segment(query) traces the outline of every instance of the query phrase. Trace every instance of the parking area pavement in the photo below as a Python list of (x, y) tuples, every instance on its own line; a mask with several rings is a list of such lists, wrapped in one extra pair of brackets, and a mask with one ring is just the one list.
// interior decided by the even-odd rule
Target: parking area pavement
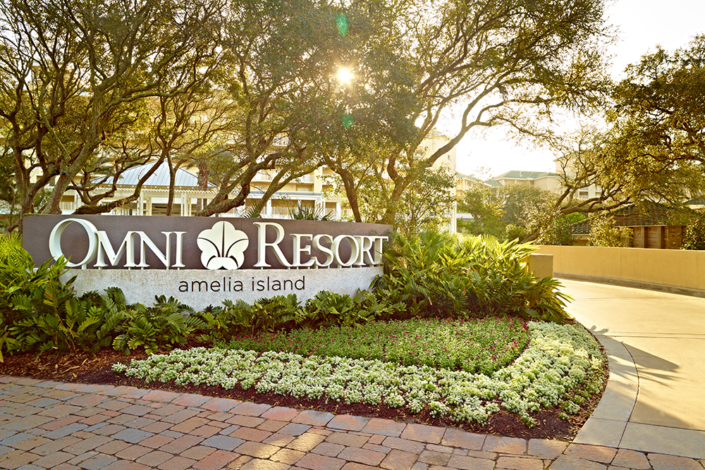
[(457, 429), (400, 423), (395, 421), (278, 407), (235, 400), (136, 388), (66, 383), (2, 376), (0, 380), (0, 467), (12, 469), (136, 469), (157, 468), (165, 470), (198, 469), (284, 470), (289, 469), (327, 470), (363, 470), (373, 468), (416, 470), (472, 469), (556, 470), (624, 468), (704, 470), (702, 462), (695, 459), (606, 447), (537, 439), (528, 440), (469, 433)]

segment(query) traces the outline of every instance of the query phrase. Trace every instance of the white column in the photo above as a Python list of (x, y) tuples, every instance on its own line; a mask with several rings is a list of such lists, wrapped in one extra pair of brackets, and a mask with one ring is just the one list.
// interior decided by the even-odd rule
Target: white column
[(267, 199), (266, 206), (265, 215), (270, 218), (272, 217), (272, 212), (273, 212), (271, 200), (270, 198), (268, 201)]
[(137, 215), (143, 216), (143, 196), (141, 192), (138, 198), (138, 202)]
[(152, 197), (148, 197), (150, 198), (147, 198), (147, 214), (148, 216), (152, 216)]
[(340, 220), (342, 215), (341, 212), (341, 204), (338, 200), (338, 202), (336, 202), (336, 217), (339, 221)]
[(186, 203), (185, 198), (185, 194), (182, 193), (180, 199), (180, 209), (181, 207), (180, 214), (181, 216), (185, 216)]

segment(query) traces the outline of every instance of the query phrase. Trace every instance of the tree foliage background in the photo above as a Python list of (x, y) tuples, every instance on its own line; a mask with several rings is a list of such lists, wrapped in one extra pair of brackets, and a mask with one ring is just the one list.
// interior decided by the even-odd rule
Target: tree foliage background
[[(605, 0), (370, 0), (359, 2), (321, 2), (310, 0), (104, 0), (7, 0), (0, 5), (0, 140), (12, 169), (0, 193), (17, 208), (13, 227), (21, 229), (25, 213), (59, 213), (65, 192), (74, 189), (82, 201), (81, 213), (104, 213), (138, 200), (142, 186), (159, 164), (169, 163), (172, 183), (168, 213), (172, 209), (175, 168), (197, 166), (201, 181), (215, 183), (218, 194), (196, 214), (204, 217), (243, 206), (259, 171), (271, 171), (272, 181), (255, 211), (288, 182), (325, 164), (335, 172), (340, 191), (346, 196), (355, 220), (407, 225), (433, 222), (449, 204), (445, 192), (431, 190), (451, 186), (447, 177), (432, 168), (472, 129), (504, 125), (510, 133), (535, 137), (547, 135), (555, 110), (588, 111), (602, 106), (610, 84), (605, 70), (604, 43), (611, 35), (604, 18)], [(421, 146), (451, 109), (460, 116), (447, 144), (431, 152)], [(128, 168), (155, 161), (128, 197), (116, 198), (118, 179)], [(336, 78), (339, 69), (347, 68), (355, 79), (345, 85)]]

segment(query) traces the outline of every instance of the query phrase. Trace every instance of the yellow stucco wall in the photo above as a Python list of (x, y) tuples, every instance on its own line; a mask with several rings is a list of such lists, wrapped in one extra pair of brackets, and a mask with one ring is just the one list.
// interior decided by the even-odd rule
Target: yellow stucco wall
[(693, 289), (705, 290), (705, 251), (689, 251), (660, 249), (618, 248), (578, 246), (541, 246), (536, 254), (553, 254), (553, 268), (555, 273), (559, 273), (619, 279)]

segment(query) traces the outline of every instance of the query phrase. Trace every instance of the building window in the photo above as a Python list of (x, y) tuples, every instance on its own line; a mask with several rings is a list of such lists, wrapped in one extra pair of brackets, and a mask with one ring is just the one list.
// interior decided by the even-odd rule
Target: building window
[(588, 197), (588, 191), (579, 191), (578, 196), (579, 198), (583, 199), (587, 199)]

